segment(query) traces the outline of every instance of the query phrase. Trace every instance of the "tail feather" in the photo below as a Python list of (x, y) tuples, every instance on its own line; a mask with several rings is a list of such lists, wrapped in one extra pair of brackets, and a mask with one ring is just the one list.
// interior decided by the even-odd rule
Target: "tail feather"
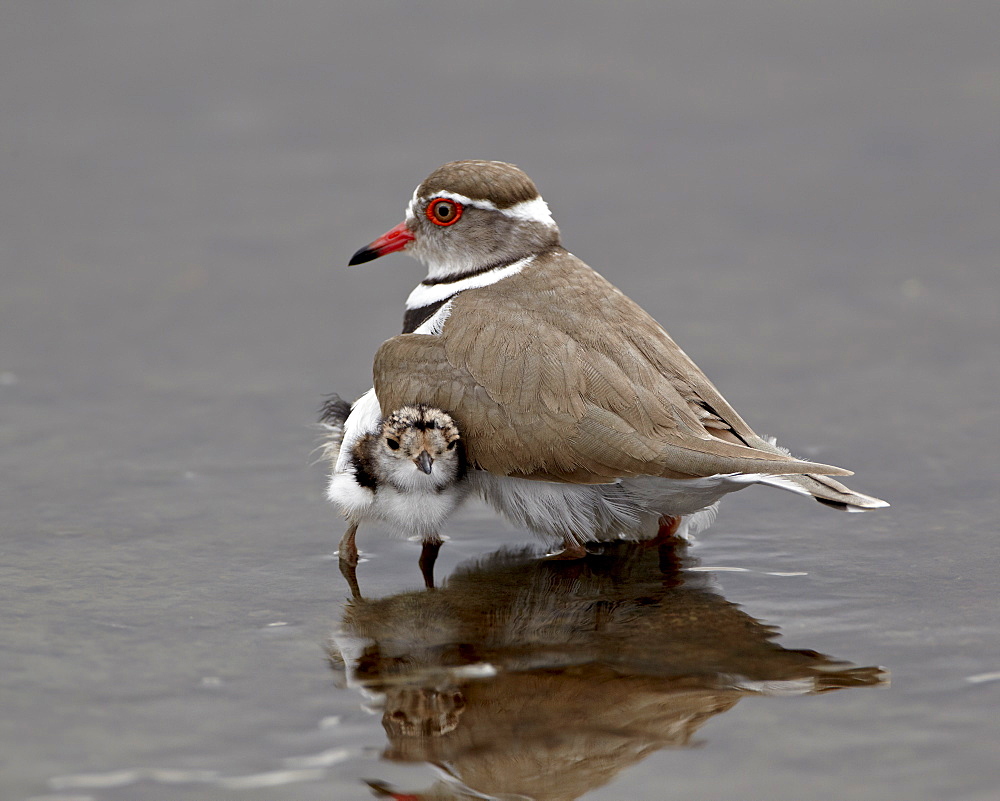
[[(810, 473), (803, 474), (786, 474), (778, 476), (760, 476), (758, 483), (773, 486), (803, 495), (810, 496), (822, 504), (844, 511), (859, 512), (888, 507), (888, 503), (880, 499), (856, 492), (829, 476)], [(776, 443), (773, 437), (759, 437), (750, 443), (761, 450), (791, 455), (789, 451)]]
[(888, 503), (880, 499), (856, 492), (830, 477), (811, 474), (764, 476), (758, 479), (758, 483), (773, 486), (803, 495), (810, 496), (819, 502), (842, 511), (859, 512), (888, 507)]
[(336, 463), (344, 439), (344, 425), (351, 411), (351, 404), (343, 400), (338, 395), (334, 394), (327, 398), (320, 412), (320, 426), (323, 431), (323, 439), (318, 448), (320, 452), (320, 459)]
[(320, 411), (320, 422), (327, 425), (334, 426), (342, 426), (350, 414), (351, 408), (351, 404), (343, 400), (336, 394), (331, 394), (324, 403)]

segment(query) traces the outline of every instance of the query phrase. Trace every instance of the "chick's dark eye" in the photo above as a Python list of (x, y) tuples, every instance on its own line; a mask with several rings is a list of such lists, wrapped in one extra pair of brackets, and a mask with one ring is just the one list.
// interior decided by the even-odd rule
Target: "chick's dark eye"
[(456, 202), (446, 198), (439, 198), (432, 201), (427, 208), (427, 215), (430, 220), (437, 225), (442, 226), (447, 226), (453, 224), (461, 217), (463, 206)]
[(393, 450), (398, 450), (400, 446), (399, 441), (393, 438), (387, 438), (386, 443), (389, 448)]
[(447, 444), (447, 448), (448, 450), (452, 450), (456, 447), (458, 440), (452, 440)]

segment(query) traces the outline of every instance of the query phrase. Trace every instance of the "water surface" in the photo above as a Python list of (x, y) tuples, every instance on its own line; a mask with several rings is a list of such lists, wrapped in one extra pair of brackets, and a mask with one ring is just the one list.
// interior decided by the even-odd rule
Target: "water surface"
[[(1000, 789), (997, 445), (1000, 416), (997, 132), (1000, 128), (1000, 17), (994, 3), (786, 4), (760, 1), (733, 4), (639, 3), (602, 8), (563, 3), (455, 7), (451, 4), (7, 3), (0, 12), (0, 576), (0, 794), (6, 799), (364, 799), (377, 787), (549, 798), (994, 799)], [(670, 557), (630, 548), (570, 567), (539, 563), (532, 539), (473, 503), (454, 520), (437, 566), (440, 592), (422, 590), (415, 544), (362, 530), (361, 601), (353, 601), (332, 553), (344, 528), (323, 499), (313, 420), (326, 392), (352, 397), (368, 389), (373, 351), (401, 325), (403, 300), (422, 272), (403, 255), (347, 270), (349, 254), (399, 221), (414, 185), (443, 161), (467, 156), (515, 160), (537, 180), (569, 246), (659, 318), (753, 426), (806, 457), (855, 469), (854, 486), (894, 504), (884, 513), (847, 516), (763, 487), (727, 498), (716, 526), (688, 551)]]

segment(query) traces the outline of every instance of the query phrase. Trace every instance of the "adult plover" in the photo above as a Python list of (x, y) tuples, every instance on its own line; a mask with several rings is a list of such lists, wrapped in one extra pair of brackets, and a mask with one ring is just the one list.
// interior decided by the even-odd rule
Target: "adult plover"
[(377, 519), (404, 536), (420, 538), (423, 544), (420, 566), (428, 586), (432, 584), (433, 563), (441, 544), (440, 529), (445, 520), (465, 498), (469, 490), (463, 442), (454, 420), (441, 409), (421, 404), (403, 405), (374, 425), (369, 392), (351, 406), (335, 395), (323, 407), (321, 421), (328, 433), (322, 449), (332, 468), (327, 493), (329, 499), (340, 508), (349, 524), (339, 546), (339, 558), (343, 567), (355, 568), (359, 560), (355, 539), (359, 524)]
[(350, 262), (354, 266), (403, 249), (427, 265), (428, 275), (407, 298), (403, 335), (385, 341), (375, 358), (373, 407), (392, 409), (413, 401), (448, 410), (462, 430), (472, 481), (492, 505), (515, 522), (561, 542), (564, 558), (582, 557), (587, 541), (686, 533), (681, 521), (706, 524), (721, 496), (752, 484), (765, 484), (805, 495), (838, 509), (860, 511), (887, 506), (886, 502), (855, 492), (828, 476), (852, 474), (845, 469), (795, 459), (772, 441), (757, 435), (656, 321), (631, 299), (561, 246), (559, 230), (530, 177), (510, 163), (460, 160), (438, 168), (415, 189), (403, 222), (355, 253)]

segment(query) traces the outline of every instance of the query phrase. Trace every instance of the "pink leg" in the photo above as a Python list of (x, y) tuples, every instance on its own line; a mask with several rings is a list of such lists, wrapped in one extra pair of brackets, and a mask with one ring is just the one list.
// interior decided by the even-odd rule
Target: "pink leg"
[(680, 526), (682, 518), (679, 516), (671, 516), (665, 515), (660, 517), (658, 531), (655, 537), (645, 543), (648, 547), (663, 545), (671, 545), (680, 543), (675, 534)]
[(544, 559), (554, 561), (564, 561), (579, 560), (585, 558), (588, 554), (586, 548), (571, 535), (564, 536), (562, 551), (552, 554), (546, 556)]

